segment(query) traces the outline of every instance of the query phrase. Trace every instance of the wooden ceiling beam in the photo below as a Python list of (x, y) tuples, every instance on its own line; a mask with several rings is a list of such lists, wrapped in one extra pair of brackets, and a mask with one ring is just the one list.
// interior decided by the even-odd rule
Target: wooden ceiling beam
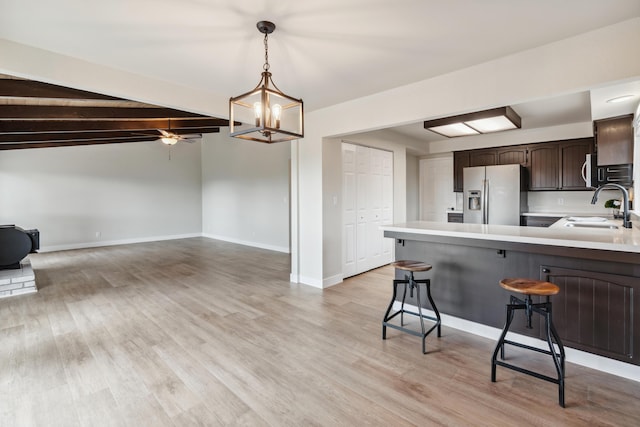
[[(48, 133), (44, 132), (28, 133), (10, 133), (4, 134), (0, 133), (0, 144), (14, 143), (47, 142), (63, 142), (78, 141), (82, 140), (89, 141), (93, 140), (97, 141), (105, 139), (144, 138), (154, 137), (157, 139), (163, 136), (155, 129), (150, 129), (146, 131), (131, 132), (131, 131), (106, 131), (86, 132), (58, 132)], [(195, 128), (187, 132), (173, 132), (179, 134), (195, 134), (218, 133), (220, 128)]]
[(155, 107), (137, 107), (129, 108), (107, 107), (79, 106), (26, 105), (0, 105), (0, 118), (5, 119), (25, 119), (29, 118), (48, 119), (116, 119), (177, 118), (195, 117), (197, 118), (208, 117), (199, 114), (167, 108)]
[(85, 140), (64, 142), (41, 142), (27, 143), (5, 144), (0, 144), (0, 151), (6, 150), (25, 149), (43, 148), (64, 147), (87, 145), (96, 145), (120, 143), (127, 143), (151, 141), (155, 141), (159, 138), (153, 137), (148, 138), (124, 139)]
[[(0, 120), (0, 134), (7, 133), (63, 132), (104, 131), (141, 131), (161, 129), (184, 133), (203, 133), (216, 132), (216, 128), (228, 126), (228, 120), (206, 117), (201, 118), (177, 119), (115, 120), (44, 120), (36, 119), (14, 120)], [(211, 131), (202, 131), (208, 129)]]
[(13, 79), (0, 79), (0, 97), (19, 97), (42, 98), (79, 99), (104, 100), (123, 100), (121, 98), (75, 89), (68, 88), (51, 84), (36, 81)]
[(0, 150), (137, 142), (158, 140), (160, 136), (159, 129), (167, 130), (179, 134), (202, 134), (219, 132), (220, 128), (229, 126), (228, 120), (211, 117), (189, 112), (132, 101), (121, 98), (29, 80), (0, 75)]

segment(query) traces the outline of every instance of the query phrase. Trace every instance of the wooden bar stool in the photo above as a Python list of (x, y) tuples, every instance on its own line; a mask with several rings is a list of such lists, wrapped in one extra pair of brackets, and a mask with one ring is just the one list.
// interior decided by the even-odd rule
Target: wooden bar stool
[[(492, 360), (491, 381), (496, 382), (496, 366), (498, 365), (554, 383), (559, 385), (559, 405), (565, 408), (564, 388), (565, 366), (565, 354), (563, 345), (552, 321), (552, 305), (550, 301), (550, 296), (559, 293), (559, 287), (553, 283), (542, 281), (519, 278), (508, 278), (500, 281), (500, 286), (507, 290), (525, 295), (524, 301), (512, 295), (510, 297), (510, 302), (507, 306), (507, 314), (506, 323), (493, 353)], [(549, 347), (548, 351), (505, 339), (507, 333), (512, 322), (515, 310), (524, 310), (527, 322), (527, 328), (532, 328), (531, 319), (533, 312), (545, 317), (545, 335)], [(504, 344), (512, 345), (546, 354), (551, 355), (557, 372), (557, 378), (551, 377), (514, 365), (504, 362), (505, 357)], [(532, 303), (531, 295), (546, 296), (546, 302), (538, 303)], [(502, 360), (497, 360), (498, 350)], [(554, 347), (554, 341), (558, 348), (558, 353)]]
[[(432, 265), (417, 261), (399, 260), (390, 264), (396, 268), (408, 272), (403, 279), (397, 279), (393, 280), (393, 294), (382, 323), (382, 339), (386, 339), (386, 328), (390, 327), (422, 338), (422, 352), (426, 355), (426, 349), (425, 340), (427, 335), (437, 328), (437, 336), (441, 338), (441, 320), (439, 312), (432, 298), (430, 288), (430, 279), (414, 279), (414, 272), (425, 272), (432, 269)], [(420, 285), (425, 284), (427, 297), (435, 314), (435, 317), (425, 315), (422, 311), (420, 293)], [(410, 329), (404, 327), (404, 313), (420, 317), (421, 332)], [(407, 288), (410, 290), (410, 297), (413, 298), (414, 288), (417, 296), (417, 305), (418, 313), (406, 310), (404, 307), (406, 298)], [(401, 306), (400, 310), (390, 314), (397, 295), (398, 285), (404, 284)], [(435, 323), (429, 330), (425, 330), (424, 319), (435, 321)], [(389, 322), (392, 319), (400, 313), (400, 326)]]

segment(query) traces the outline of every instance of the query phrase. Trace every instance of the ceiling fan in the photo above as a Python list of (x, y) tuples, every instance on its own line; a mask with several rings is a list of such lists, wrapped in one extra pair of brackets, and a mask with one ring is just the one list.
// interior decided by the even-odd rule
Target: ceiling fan
[(161, 133), (159, 140), (163, 143), (170, 146), (175, 144), (179, 141), (183, 141), (187, 142), (192, 143), (202, 138), (202, 134), (177, 134), (173, 132), (167, 131), (163, 129), (156, 129)]

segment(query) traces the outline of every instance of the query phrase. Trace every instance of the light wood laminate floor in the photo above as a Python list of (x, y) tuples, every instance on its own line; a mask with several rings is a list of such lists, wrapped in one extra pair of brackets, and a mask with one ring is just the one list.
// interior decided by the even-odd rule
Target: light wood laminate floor
[[(593, 425), (640, 426), (640, 384), (568, 363), (567, 367), (566, 410), (557, 405), (557, 386), (498, 367), (498, 383), (490, 383), (490, 358), (494, 342), (444, 326), (442, 338), (427, 337), (427, 355), (421, 354), (419, 338), (390, 329), (386, 341), (381, 340), (381, 320), (390, 297), (393, 269), (384, 267), (350, 279), (325, 291), (289, 282), (289, 255), (201, 238), (31, 255), (39, 287), (39, 293), (0, 300), (0, 426), (58, 425), (63, 426), (90, 425), (170, 426), (174, 425), (321, 426), (486, 425)], [(514, 350), (511, 354), (537, 366), (543, 362)]]

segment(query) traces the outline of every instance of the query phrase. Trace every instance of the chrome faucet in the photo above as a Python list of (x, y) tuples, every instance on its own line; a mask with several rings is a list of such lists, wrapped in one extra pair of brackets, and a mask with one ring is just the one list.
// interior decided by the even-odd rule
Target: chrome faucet
[(629, 194), (626, 188), (619, 184), (613, 183), (607, 183), (597, 188), (595, 191), (590, 204), (596, 204), (599, 193), (604, 189), (609, 188), (614, 188), (618, 189), (622, 192), (623, 196), (623, 228), (632, 228), (632, 223), (630, 222), (629, 203)]

